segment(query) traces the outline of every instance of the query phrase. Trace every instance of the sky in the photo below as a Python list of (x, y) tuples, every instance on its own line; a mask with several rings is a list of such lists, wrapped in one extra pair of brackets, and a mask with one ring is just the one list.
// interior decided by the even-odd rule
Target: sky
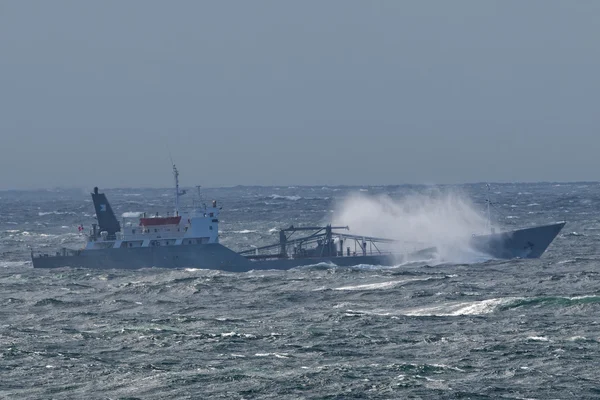
[(595, 0), (461, 1), (366, 1), (360, 0), (244, 1), (156, 0), (55, 1), (0, 0), (0, 190), (63, 187), (167, 187), (171, 185), (170, 155), (178, 166), (183, 185), (223, 186), (242, 185), (329, 185), (438, 184), (474, 182), (597, 181), (600, 174), (600, 2)]

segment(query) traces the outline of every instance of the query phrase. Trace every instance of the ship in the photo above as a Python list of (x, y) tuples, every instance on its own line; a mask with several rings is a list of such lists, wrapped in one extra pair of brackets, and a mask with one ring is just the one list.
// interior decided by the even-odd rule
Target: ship
[[(394, 239), (350, 234), (348, 226), (289, 226), (279, 230), (279, 241), (273, 244), (240, 251), (235, 251), (219, 243), (219, 218), (221, 209), (215, 200), (208, 206), (204, 204), (187, 211), (179, 210), (179, 198), (186, 193), (179, 188), (179, 172), (173, 163), (175, 210), (165, 216), (141, 214), (134, 222), (123, 220), (119, 222), (105, 194), (95, 187), (91, 194), (97, 221), (93, 224), (85, 246), (78, 250), (63, 248), (53, 254), (31, 252), (33, 268), (60, 268), (65, 267), (99, 269), (186, 268), (218, 270), (232, 272), (245, 272), (253, 270), (286, 270), (302, 266), (323, 264), (344, 267), (363, 265), (390, 266), (427, 260), (435, 256), (437, 248), (423, 244), (406, 244)], [(563, 227), (565, 222), (551, 224), (505, 232), (474, 235), (470, 238), (471, 247), (476, 251), (497, 259), (528, 258), (538, 258), (543, 254)]]

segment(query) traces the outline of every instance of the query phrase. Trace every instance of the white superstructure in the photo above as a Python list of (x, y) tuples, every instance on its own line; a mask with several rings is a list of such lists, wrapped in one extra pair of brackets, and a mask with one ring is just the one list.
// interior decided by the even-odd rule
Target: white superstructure
[[(85, 248), (88, 250), (114, 248), (128, 248), (166, 246), (180, 246), (198, 244), (218, 243), (219, 208), (216, 201), (212, 201), (212, 207), (202, 206), (189, 211), (179, 212), (179, 197), (187, 193), (179, 190), (179, 174), (175, 165), (173, 165), (173, 170), (175, 182), (175, 209), (172, 215), (147, 217), (145, 213), (134, 219), (128, 218), (123, 218), (120, 228), (114, 235), (110, 235), (106, 232), (98, 232), (95, 225), (89, 236), (89, 240)], [(99, 213), (112, 213), (112, 209), (103, 203), (99, 208)], [(98, 215), (98, 220), (104, 219), (104, 216)], [(107, 215), (108, 219), (114, 218), (114, 215)]]

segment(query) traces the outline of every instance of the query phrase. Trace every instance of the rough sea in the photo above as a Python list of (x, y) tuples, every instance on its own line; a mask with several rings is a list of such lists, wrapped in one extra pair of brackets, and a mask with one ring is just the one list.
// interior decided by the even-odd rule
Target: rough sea
[[(63, 246), (79, 249), (85, 241), (76, 228), (82, 223), (87, 230), (94, 221), (90, 190), (0, 191), (0, 399), (388, 399), (419, 398), (430, 399), (600, 399), (600, 183), (497, 184), (491, 186), (492, 216), (497, 229), (512, 229), (566, 220), (567, 225), (539, 260), (496, 260), (449, 253), (446, 258), (388, 267), (365, 265), (343, 268), (322, 264), (285, 271), (257, 271), (234, 273), (195, 269), (95, 270), (76, 269), (33, 270), (29, 250), (53, 252)], [(276, 227), (330, 222), (337, 214), (352, 220), (348, 224), (376, 221), (386, 234), (398, 230), (434, 240), (485, 221), (487, 188), (482, 184), (435, 188), (422, 186), (348, 187), (236, 187), (203, 190), (203, 197), (221, 204), (220, 242), (236, 250), (278, 241)], [(116, 189), (104, 190), (117, 214), (172, 209), (172, 189)], [(359, 192), (351, 206), (341, 201)]]

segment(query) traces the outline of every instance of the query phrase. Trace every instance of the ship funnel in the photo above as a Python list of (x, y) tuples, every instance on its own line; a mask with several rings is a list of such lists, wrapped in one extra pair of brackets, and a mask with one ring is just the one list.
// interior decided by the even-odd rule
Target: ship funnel
[(99, 227), (99, 231), (106, 231), (108, 236), (114, 236), (116, 232), (120, 232), (120, 225), (104, 193), (99, 193), (97, 186), (91, 195), (94, 205)]

